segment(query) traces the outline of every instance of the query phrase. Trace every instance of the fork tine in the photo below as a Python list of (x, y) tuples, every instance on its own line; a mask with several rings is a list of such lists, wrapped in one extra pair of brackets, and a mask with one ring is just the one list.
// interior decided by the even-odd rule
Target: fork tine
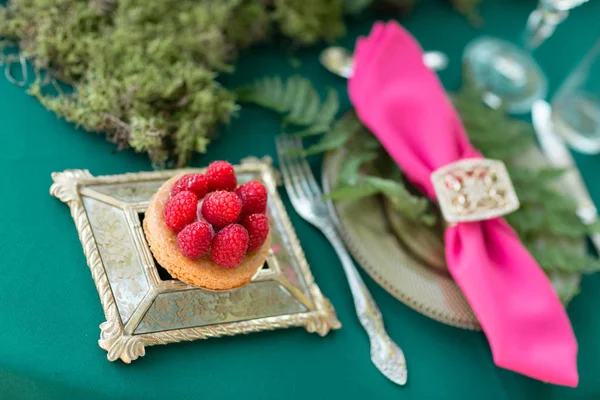
[(279, 163), (280, 167), (283, 177), (284, 181), (284, 185), (291, 201), (293, 201), (298, 197), (292, 180), (290, 172), (288, 169), (287, 151), (284, 144), (280, 138), (276, 138), (276, 147), (279, 159)]
[(307, 192), (307, 196), (311, 198), (322, 198), (322, 192), (316, 181), (305, 156), (300, 153), (304, 150), (303, 149), (301, 138), (293, 137), (288, 136), (289, 147), (299, 154), (292, 156), (295, 163), (296, 171), (297, 169), (299, 175), (303, 177), (302, 181), (304, 184), (304, 188)]
[(300, 167), (298, 155), (293, 154), (292, 150), (297, 150), (292, 139), (287, 135), (281, 136), (281, 147), (285, 152), (285, 158), (288, 170), (291, 176), (291, 179), (296, 191), (297, 196), (303, 198), (310, 199), (313, 197), (309, 186), (303, 172)]
[(295, 156), (289, 151), (294, 149), (286, 134), (277, 138), (277, 144), (280, 161), (280, 166), (286, 182), (286, 189), (291, 201), (295, 202), (302, 199), (310, 198), (310, 191), (308, 191), (308, 187), (304, 187), (305, 183), (304, 184), (303, 174), (298, 170)]
[(301, 168), (300, 160), (300, 156), (296, 153), (301, 150), (294, 143), (293, 139), (286, 134), (285, 141), (287, 149), (289, 163), (288, 166), (290, 168), (294, 182), (297, 188), (298, 195), (302, 194), (304, 198), (312, 199), (315, 196), (313, 196), (306, 177), (304, 172)]
[[(304, 171), (304, 175), (314, 197), (318, 197), (318, 198), (322, 197), (323, 193), (314, 176), (305, 156), (301, 155), (297, 158), (299, 158), (300, 168)], [(295, 147), (302, 151), (303, 147), (301, 139), (296, 137), (293, 140)]]

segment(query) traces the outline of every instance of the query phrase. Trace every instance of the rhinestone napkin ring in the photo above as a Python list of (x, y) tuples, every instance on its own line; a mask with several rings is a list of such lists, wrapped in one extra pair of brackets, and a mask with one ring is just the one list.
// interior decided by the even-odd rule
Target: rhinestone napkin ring
[(491, 219), (511, 213), (519, 208), (519, 202), (506, 168), (503, 162), (495, 160), (474, 158), (460, 160), (438, 169), (430, 175), (443, 217), (448, 222), (452, 224), (463, 222), (470, 222)]

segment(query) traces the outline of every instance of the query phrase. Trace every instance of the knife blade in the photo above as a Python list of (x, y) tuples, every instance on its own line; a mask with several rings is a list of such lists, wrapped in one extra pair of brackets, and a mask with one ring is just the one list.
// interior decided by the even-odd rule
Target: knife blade
[[(566, 172), (562, 175), (560, 183), (565, 187), (569, 194), (577, 203), (577, 208), (576, 212), (581, 221), (587, 225), (595, 223), (598, 219), (598, 212), (590, 195), (583, 179), (567, 146), (564, 140), (554, 132), (551, 119), (551, 106), (545, 100), (539, 100), (534, 103), (532, 110), (532, 121), (541, 149), (549, 163), (554, 167), (564, 169)], [(600, 254), (600, 234), (593, 234), (590, 237), (597, 252)]]

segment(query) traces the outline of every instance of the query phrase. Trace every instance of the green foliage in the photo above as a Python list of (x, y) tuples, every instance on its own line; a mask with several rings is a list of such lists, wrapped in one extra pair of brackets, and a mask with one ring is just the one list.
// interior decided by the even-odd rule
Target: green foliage
[(263, 4), (259, 2), (246, 1), (240, 3), (234, 20), (230, 21), (225, 27), (225, 34), (235, 43), (238, 48), (246, 48), (256, 41), (266, 37), (273, 30), (270, 23), (271, 17)]
[(396, 210), (401, 214), (411, 220), (419, 221), (431, 227), (436, 221), (435, 216), (429, 212), (429, 208), (430, 204), (429, 200), (422, 196), (411, 194), (404, 183), (402, 181), (380, 178), (373, 176), (368, 176), (364, 178), (366, 183), (371, 185), (377, 189), (379, 193), (389, 199)]
[(478, 14), (478, 5), (484, 0), (451, 0), (452, 5), (455, 10), (464, 15), (467, 19), (472, 25), (477, 26), (482, 25), (483, 21), (482, 17)]
[(578, 240), (566, 241), (542, 244), (538, 246), (533, 245), (529, 243), (525, 243), (528, 249), (544, 270), (549, 271), (555, 271), (567, 273), (591, 273), (600, 271), (600, 261), (582, 252), (581, 245), (581, 236)]
[[(284, 127), (290, 124), (303, 128), (295, 134), (301, 136), (323, 134), (319, 141), (305, 151), (305, 155), (316, 154), (340, 148), (344, 146), (348, 148), (350, 162), (345, 164), (340, 176), (348, 181), (329, 194), (332, 199), (357, 199), (378, 194), (387, 197), (397, 210), (407, 217), (431, 225), (436, 219), (430, 211), (429, 201), (421, 196), (410, 193), (402, 182), (377, 176), (365, 176), (360, 173), (361, 166), (381, 156), (381, 145), (364, 127), (353, 113), (346, 114), (332, 125), (339, 107), (337, 94), (333, 89), (329, 90), (326, 99), (323, 103), (310, 80), (297, 76), (292, 76), (284, 82), (280, 77), (266, 77), (249, 86), (237, 90), (239, 102), (255, 104), (283, 115)], [(393, 165), (397, 178), (400, 172), (393, 163), (387, 163), (387, 168)]]
[[(332, 39), (343, 33), (340, 2), (336, 0), (281, 0), (270, 2), (259, 0), (89, 0), (10, 0), (5, 8), (0, 5), (0, 37), (18, 42), (22, 53), (39, 69), (52, 71), (53, 77), (72, 84), (73, 90), (70, 94), (49, 95), (40, 77), (30, 88), (30, 93), (38, 98), (43, 105), (60, 116), (89, 131), (102, 132), (120, 148), (132, 147), (138, 151), (147, 152), (156, 166), (163, 166), (171, 160), (180, 166), (186, 165), (194, 152), (204, 152), (217, 127), (228, 122), (237, 109), (235, 95), (221, 86), (216, 79), (219, 73), (231, 70), (237, 50), (267, 37), (276, 25), (294, 41), (306, 44), (322, 39)], [(290, 118), (296, 118), (298, 110), (294, 110)], [(6, 62), (15, 60), (0, 57)]]
[(324, 135), (319, 142), (308, 149), (307, 155), (338, 149), (344, 147), (347, 153), (340, 173), (338, 185), (328, 196), (333, 199), (344, 200), (357, 200), (368, 196), (379, 195), (386, 197), (399, 213), (408, 218), (429, 225), (433, 225), (437, 219), (430, 210), (430, 202), (421, 195), (410, 192), (403, 181), (400, 171), (395, 164), (383, 150), (380, 144), (374, 137), (360, 122), (354, 112), (348, 112), (337, 121), (329, 132)]
[[(343, 8), (345, 13), (352, 15), (358, 15), (374, 4), (381, 9), (393, 11), (397, 13), (405, 14), (411, 10), (417, 1), (418, 0), (342, 0)], [(478, 12), (477, 7), (483, 0), (450, 0), (451, 5), (455, 10), (464, 15), (471, 24), (475, 25), (479, 25), (482, 23), (482, 19)]]
[[(537, 153), (532, 152), (535, 141), (531, 125), (519, 120), (507, 117), (503, 110), (492, 110), (483, 104), (479, 93), (469, 84), (467, 75), (467, 82), (460, 91), (452, 96), (453, 102), (462, 120), (471, 141), (487, 158), (500, 159), (506, 164), (522, 206), (506, 218), (543, 269), (561, 283), (556, 288), (560, 297), (566, 301), (579, 291), (578, 274), (600, 271), (600, 261), (582, 251), (582, 239), (588, 234), (599, 231), (599, 226), (586, 226), (576, 215), (576, 205), (570, 197), (556, 188), (557, 180), (565, 171), (546, 167), (541, 156), (539, 166), (530, 166)], [(345, 153), (337, 187), (328, 196), (334, 200), (354, 201), (376, 195), (384, 195), (403, 217), (430, 226), (436, 223), (435, 205), (403, 180), (402, 173), (377, 140), (361, 123), (353, 111), (348, 111), (327, 130), (315, 129), (310, 133), (324, 133), (317, 143), (308, 148), (306, 155), (314, 154), (343, 148)], [(266, 78), (251, 87), (240, 91), (241, 99), (260, 105), (284, 115), (287, 121), (298, 125), (321, 126), (315, 121), (321, 107), (321, 100), (308, 80), (293, 76), (285, 84), (278, 78)], [(327, 116), (327, 126), (335, 112)]]
[(299, 42), (303, 44), (310, 44), (320, 39), (332, 40), (344, 34), (345, 30), (344, 24), (342, 18), (342, 0), (274, 0), (274, 18), (279, 24), (281, 31), (287, 36), (292, 37)]
[(284, 116), (284, 123), (304, 128), (296, 134), (303, 136), (320, 134), (329, 130), (339, 108), (339, 102), (337, 92), (332, 89), (328, 90), (326, 100), (322, 101), (317, 91), (308, 79), (298, 76), (291, 76), (284, 83), (280, 77), (266, 77), (248, 86), (237, 90), (238, 100), (243, 103), (255, 104), (274, 111)]
[(375, 161), (378, 155), (378, 152), (373, 150), (366, 150), (362, 151), (354, 151), (345, 158), (339, 176), (339, 180), (340, 186), (343, 186), (352, 188), (361, 183), (360, 178), (360, 170), (361, 166)]
[(358, 15), (364, 11), (373, 4), (373, 0), (343, 0), (343, 8), (345, 13), (353, 15)]
[[(155, 166), (186, 165), (194, 152), (204, 152), (216, 129), (229, 121), (237, 109), (234, 94), (222, 87), (216, 79), (220, 73), (231, 71), (237, 51), (263, 39), (278, 31), (297, 44), (311, 44), (321, 40), (333, 40), (342, 35), (345, 29), (342, 17), (344, 6), (350, 12), (359, 12), (373, 0), (182, 0), (10, 0), (5, 7), (0, 5), (0, 65), (18, 62), (18, 55), (2, 53), (6, 39), (18, 43), (22, 52), (37, 70), (50, 71), (49, 79), (39, 77), (30, 88), (30, 93), (38, 98), (43, 105), (60, 116), (89, 131), (102, 133), (120, 149), (131, 147), (138, 151), (147, 152)], [(319, 134), (328, 130), (337, 108), (335, 92), (331, 91), (325, 103), (318, 107), (313, 93), (306, 93), (307, 103), (288, 109), (288, 124), (306, 126), (305, 135)], [(56, 86), (56, 79), (73, 85), (70, 94), (49, 95), (45, 87), (49, 82)], [(407, 0), (378, 0), (402, 9)], [(320, 121), (313, 114), (324, 112)]]
[(545, 167), (532, 168), (524, 159), (533, 160), (531, 149), (535, 144), (533, 129), (531, 125), (520, 120), (508, 118), (502, 110), (493, 110), (483, 105), (478, 92), (467, 83), (460, 92), (453, 97), (454, 103), (472, 142), (486, 157), (500, 159), (506, 163), (521, 204), (520, 209), (505, 217), (543, 269), (548, 273), (555, 271), (562, 273), (588, 273), (600, 271), (600, 262), (595, 258), (585, 253), (581, 248), (582, 238), (595, 231), (597, 227), (584, 225), (576, 215), (577, 206), (568, 195), (557, 189), (557, 179), (563, 175), (563, 170)]
[[(317, 143), (311, 146), (305, 151), (306, 155), (312, 154), (316, 154), (339, 148), (345, 144), (354, 134), (357, 134), (357, 130), (363, 130), (363, 126), (354, 119), (343, 117), (335, 122), (333, 126), (329, 129), (326, 132)], [(305, 131), (300, 131), (300, 137)]]
[(565, 272), (554, 270), (546, 270), (546, 274), (551, 280), (554, 288), (558, 296), (566, 305), (573, 297), (579, 293), (580, 289), (581, 274), (576, 272), (575, 273)]

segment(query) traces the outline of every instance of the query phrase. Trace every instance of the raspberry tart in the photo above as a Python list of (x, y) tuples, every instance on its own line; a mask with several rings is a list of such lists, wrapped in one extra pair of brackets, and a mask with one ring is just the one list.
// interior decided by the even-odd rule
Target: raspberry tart
[(217, 161), (208, 166), (205, 174), (190, 174), (175, 176), (163, 184), (151, 199), (143, 221), (143, 228), (151, 250), (157, 262), (175, 278), (192, 285), (211, 290), (230, 290), (247, 284), (264, 264), (270, 248), (269, 222), (266, 215), (267, 203), (267, 190), (259, 181), (251, 181), (238, 187), (233, 167), (227, 161)]

